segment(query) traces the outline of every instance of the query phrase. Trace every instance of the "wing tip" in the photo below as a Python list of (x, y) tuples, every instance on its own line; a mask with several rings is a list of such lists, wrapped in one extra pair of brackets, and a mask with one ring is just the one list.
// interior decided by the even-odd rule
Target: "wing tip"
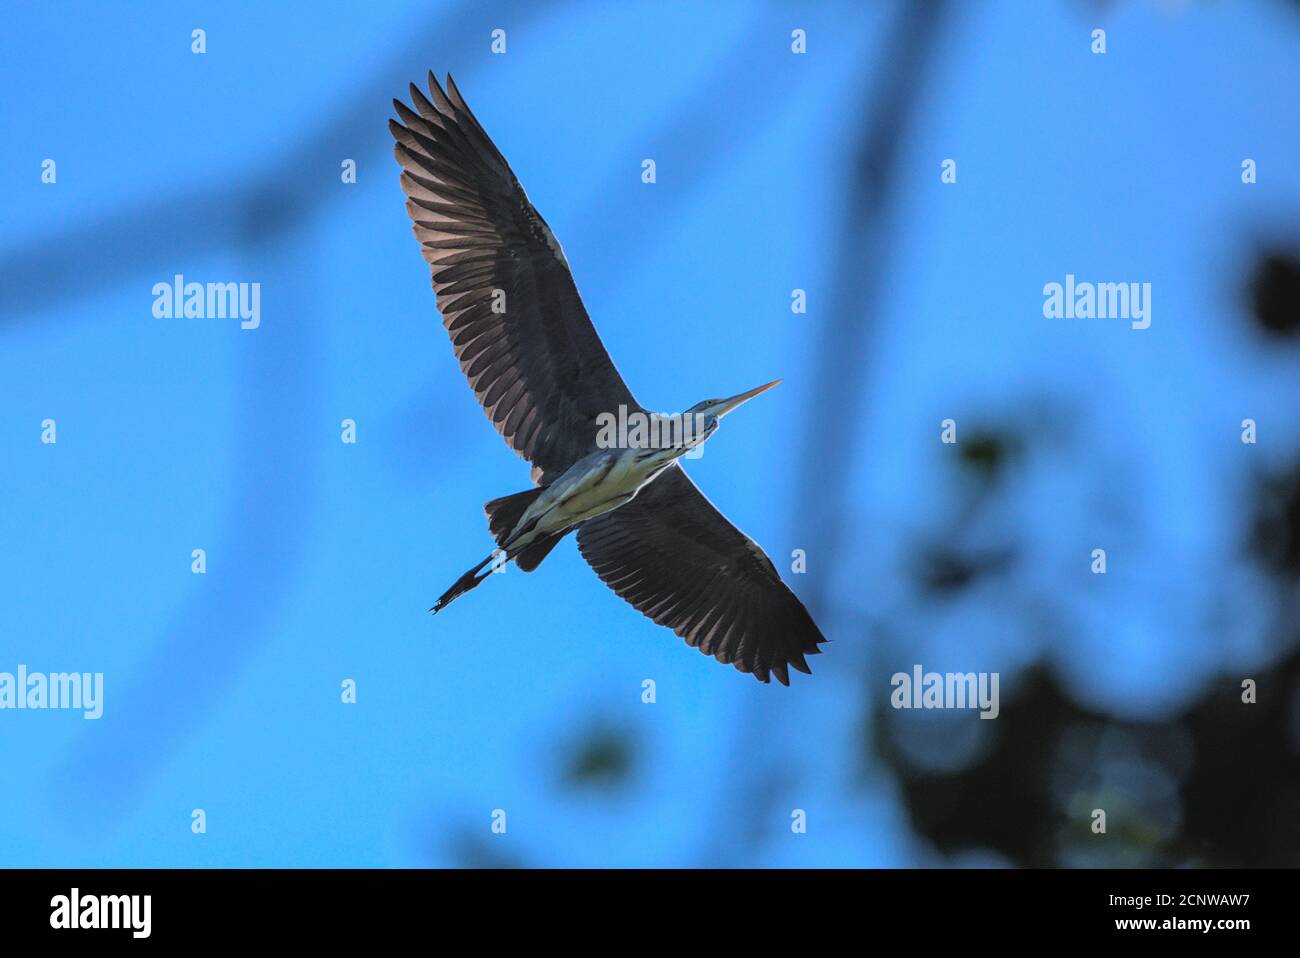
[(452, 74), (449, 71), (446, 75), (446, 90), (449, 96), (459, 107), (465, 104), (464, 98), (453, 78)]

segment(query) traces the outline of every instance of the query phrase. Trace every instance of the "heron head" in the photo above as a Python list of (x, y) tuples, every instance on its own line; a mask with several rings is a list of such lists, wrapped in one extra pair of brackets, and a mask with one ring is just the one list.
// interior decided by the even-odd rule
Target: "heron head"
[(701, 441), (715, 430), (720, 419), (728, 413), (759, 394), (779, 384), (783, 380), (779, 379), (758, 387), (725, 399), (709, 399), (696, 404), (686, 411), (684, 416), (689, 417), (689, 421), (702, 423), (703, 434), (697, 441)]

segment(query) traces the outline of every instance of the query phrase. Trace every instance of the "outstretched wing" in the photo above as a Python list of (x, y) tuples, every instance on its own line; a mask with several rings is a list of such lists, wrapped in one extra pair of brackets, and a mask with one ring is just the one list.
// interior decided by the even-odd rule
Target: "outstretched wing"
[(640, 409), (607, 353), (583, 306), (559, 243), (527, 197), (506, 162), (469, 109), (449, 75), (445, 94), (430, 72), (428, 98), (412, 83), (410, 90), (414, 111), (398, 100), (393, 103), (402, 122), (390, 121), (409, 215), (431, 272), (437, 303), (463, 372), (493, 424), (513, 449), (532, 463), (535, 482), (554, 477), (595, 447), (596, 417), (603, 412), (617, 413), (619, 405)]
[(787, 587), (762, 549), (721, 514), (676, 464), (644, 488), (631, 502), (579, 526), (578, 549), (602, 580), (620, 596), (657, 623), (671, 628), (690, 645), (767, 683), (771, 672), (785, 685), (789, 684), (787, 665), (809, 674), (805, 655), (818, 653), (825, 639), (801, 602)]

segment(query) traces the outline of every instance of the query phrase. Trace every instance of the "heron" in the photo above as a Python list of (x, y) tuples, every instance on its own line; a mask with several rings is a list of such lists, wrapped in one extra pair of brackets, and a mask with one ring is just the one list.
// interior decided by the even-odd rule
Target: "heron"
[[(614, 365), (583, 305), (563, 249), (448, 74), (445, 91), (430, 70), (426, 93), (410, 83), (410, 105), (394, 98), (398, 119), (389, 122), (409, 217), (430, 270), (437, 306), (462, 371), (493, 425), (511, 448), (531, 465), (532, 488), (486, 502), (484, 509), (496, 548), (454, 582), (429, 611), (437, 613), (484, 581), (500, 564), (512, 562), (523, 572), (533, 572), (563, 537), (576, 530), (578, 550), (603, 582), (640, 612), (706, 654), (768, 684), (772, 675), (788, 686), (790, 668), (810, 674), (806, 658), (827, 641), (762, 548), (727, 519), (688, 477), (678, 460), (713, 435), (722, 418), (781, 380), (724, 398), (700, 401), (679, 418), (652, 413), (639, 404)], [(613, 429), (614, 416), (623, 423), (636, 419), (633, 429)]]

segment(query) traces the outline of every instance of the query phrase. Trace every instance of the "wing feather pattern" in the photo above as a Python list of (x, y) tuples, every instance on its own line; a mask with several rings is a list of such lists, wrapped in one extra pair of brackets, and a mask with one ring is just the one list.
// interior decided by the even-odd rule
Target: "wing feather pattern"
[(430, 72), (427, 95), (411, 84), (412, 106), (393, 101), (401, 122), (390, 120), (408, 213), (430, 269), (439, 309), (461, 367), (486, 414), (512, 449), (533, 464), (533, 480), (545, 483), (595, 447), (596, 417), (602, 412), (616, 413), (620, 404), (640, 410), (605, 349), (584, 308), (558, 241), (529, 200), (506, 162), (470, 110), (449, 75), (445, 92)]
[(690, 645), (767, 683), (774, 674), (782, 684), (789, 685), (788, 667), (810, 673), (805, 656), (818, 653), (826, 640), (799, 599), (787, 587), (762, 549), (721, 514), (676, 464), (646, 486), (629, 504), (581, 524), (577, 535), (580, 552), (604, 582), (619, 595), (658, 624), (671, 628)]

